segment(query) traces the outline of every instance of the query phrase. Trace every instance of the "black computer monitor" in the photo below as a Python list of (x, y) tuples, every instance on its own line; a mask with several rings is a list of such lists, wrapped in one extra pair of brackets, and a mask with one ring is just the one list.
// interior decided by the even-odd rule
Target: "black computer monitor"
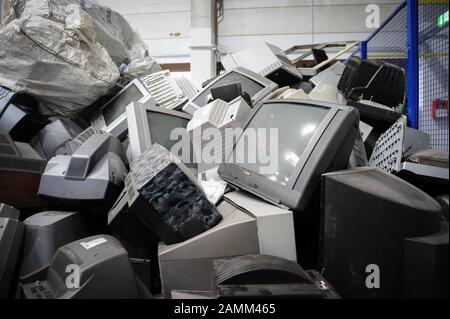
[(263, 76), (244, 68), (239, 67), (232, 70), (225, 72), (209, 83), (194, 97), (183, 107), (183, 111), (187, 113), (192, 114), (198, 109), (208, 104), (211, 93), (211, 89), (234, 83), (240, 83), (243, 91), (248, 93), (252, 100), (252, 104), (254, 105), (258, 103), (268, 96), (273, 91), (278, 88), (277, 84), (268, 79)]
[(448, 299), (449, 295), (449, 227), (448, 222), (443, 222), (441, 231), (433, 235), (404, 239), (404, 261), (403, 284), (403, 297), (409, 299)]
[(63, 208), (81, 207), (87, 209), (105, 207), (110, 207), (120, 193), (125, 177), (128, 172), (127, 166), (128, 160), (122, 145), (119, 140), (108, 134), (97, 134), (92, 136), (71, 155), (58, 155), (52, 158), (48, 163), (45, 171), (41, 178), (38, 194), (43, 197), (53, 201), (58, 204)]
[(346, 62), (346, 67), (338, 84), (339, 91), (346, 97), (351, 100), (357, 101), (362, 100), (368, 100), (382, 104), (391, 107), (395, 107), (404, 102), (405, 90), (405, 73), (403, 69), (395, 65), (378, 60), (363, 60), (355, 56)]
[(37, 113), (37, 103), (35, 99), (25, 94), (15, 93), (7, 89), (0, 87), (0, 133), (8, 133), (13, 139), (15, 141), (28, 143), (42, 128), (50, 122), (50, 121)]
[[(322, 212), (323, 216), (322, 261), (320, 269), (324, 269), (324, 275), (344, 298), (402, 298), (403, 261), (405, 245), (404, 240), (408, 238), (430, 235), (439, 232), (441, 228), (441, 207), (435, 200), (420, 190), (390, 173), (378, 168), (366, 167), (323, 174), (322, 185)], [(369, 289), (365, 282), (369, 282), (369, 287), (379, 287)], [(429, 258), (423, 255), (424, 259)]]
[(16, 271), (16, 265), (21, 248), (24, 230), (24, 226), (19, 220), (12, 218), (6, 218), (0, 217), (0, 299), (4, 299), (11, 296), (11, 292), (12, 284), (14, 280)]
[(118, 93), (97, 112), (91, 117), (91, 125), (99, 129), (111, 134), (122, 141), (126, 136), (127, 130), (126, 107), (132, 102), (150, 102), (156, 106), (156, 102), (142, 83), (136, 78)]
[[(333, 169), (346, 168), (357, 135), (359, 118), (356, 110), (345, 106), (307, 100), (270, 100), (255, 108), (232, 152), (226, 163), (221, 164), (219, 171), (220, 176), (226, 181), (273, 203), (286, 206), (296, 211), (301, 211), (305, 209), (309, 200), (316, 191), (320, 181), (320, 174)], [(278, 130), (278, 140), (272, 142), (272, 153), (277, 152), (267, 163), (263, 164), (260, 160), (248, 160), (252, 155), (257, 156), (262, 150), (257, 148), (261, 145), (267, 145), (271, 132), (267, 132), (261, 141), (257, 136), (255, 144), (247, 144), (252, 134), (246, 134), (269, 128)]]
[[(184, 134), (184, 138), (189, 141), (190, 137), (186, 129), (188, 123), (192, 118), (192, 116), (183, 112), (156, 107), (151, 104), (131, 103), (127, 108), (127, 117), (129, 132), (129, 138), (131, 150), (131, 159), (134, 160), (156, 143), (164, 147), (170, 151), (175, 144), (178, 143), (181, 137), (177, 136), (176, 139), (171, 139), (171, 134), (175, 129), (179, 129)], [(196, 169), (197, 165), (193, 155), (193, 150), (191, 146), (189, 156), (181, 154), (174, 155), (180, 155), (184, 163), (191, 169)]]

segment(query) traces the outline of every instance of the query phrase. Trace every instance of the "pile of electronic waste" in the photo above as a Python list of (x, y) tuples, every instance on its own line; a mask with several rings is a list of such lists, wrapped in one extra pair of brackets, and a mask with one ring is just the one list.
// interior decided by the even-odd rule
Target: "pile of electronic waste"
[[(223, 57), (224, 72), (198, 89), (187, 79), (176, 77), (161, 69), (150, 57), (142, 57), (120, 67), (120, 78), (111, 79), (115, 88), (87, 107), (79, 107), (75, 95), (84, 96), (85, 85), (70, 87), (72, 100), (64, 107), (67, 96), (59, 100), (48, 87), (40, 86), (42, 91), (17, 90), (20, 78), (1, 82), (0, 97), (0, 277), (0, 298), (48, 299), (53, 298), (281, 298), (448, 298), (448, 152), (430, 149), (430, 136), (408, 127), (406, 117), (397, 111), (405, 96), (404, 71), (396, 65), (354, 57), (345, 62), (331, 60), (314, 72), (297, 68), (283, 51), (272, 45), (264, 44), (255, 49)], [(31, 28), (33, 19), (42, 19), (42, 15), (23, 15), (0, 30), (0, 36), (11, 23), (18, 23)], [(41, 106), (71, 111), (49, 117)], [(123, 63), (123, 55), (115, 51), (109, 58)], [(91, 23), (98, 35), (105, 29)], [(3, 70), (0, 62), (0, 79), (9, 76)]]

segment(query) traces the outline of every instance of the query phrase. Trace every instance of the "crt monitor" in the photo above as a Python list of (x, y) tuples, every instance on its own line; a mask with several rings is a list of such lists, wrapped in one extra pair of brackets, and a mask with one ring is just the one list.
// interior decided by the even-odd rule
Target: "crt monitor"
[(38, 193), (41, 197), (51, 200), (63, 207), (80, 207), (88, 209), (110, 207), (120, 193), (125, 177), (128, 172), (127, 167), (128, 160), (122, 145), (116, 138), (108, 134), (97, 134), (92, 136), (71, 155), (58, 155), (52, 158), (48, 163), (45, 171), (41, 178)]
[(46, 126), (32, 139), (30, 143), (37, 152), (44, 158), (49, 159), (55, 155), (58, 149), (66, 143), (73, 139), (83, 131), (75, 122), (67, 118), (60, 117), (55, 120)]
[[(192, 116), (183, 112), (156, 107), (148, 103), (143, 104), (139, 103), (131, 103), (127, 108), (127, 117), (129, 132), (129, 138), (131, 150), (131, 157), (133, 161), (139, 156), (149, 149), (151, 145), (158, 144), (163, 146), (170, 151), (177, 142), (180, 137), (177, 136), (175, 140), (171, 140), (171, 134), (174, 130), (179, 129), (185, 133), (184, 139), (189, 141), (189, 135), (186, 128)], [(196, 167), (193, 157), (189, 156), (184, 162), (190, 169)]]
[(192, 114), (198, 109), (208, 104), (211, 97), (211, 89), (234, 83), (241, 83), (242, 91), (248, 93), (252, 100), (252, 104), (255, 105), (264, 99), (272, 92), (278, 88), (278, 85), (265, 77), (242, 67), (237, 67), (235, 69), (225, 72), (209, 83), (194, 97), (183, 107), (183, 111)]
[[(36, 273), (21, 285), (24, 299), (140, 299), (141, 291), (136, 280), (127, 252), (116, 238), (106, 235), (97, 235), (72, 242), (59, 248), (53, 257), (49, 266)], [(66, 284), (69, 273), (66, 269), (71, 269), (72, 274), (77, 268), (79, 272), (79, 287), (71, 287)]]
[(213, 286), (214, 260), (231, 258), (248, 254), (265, 254), (279, 257), (295, 262), (297, 258), (294, 229), (293, 213), (289, 210), (277, 207), (241, 191), (235, 191), (224, 195), (224, 200), (218, 205), (218, 209), (223, 218), (216, 226), (198, 235), (180, 243), (169, 245), (160, 243), (158, 251), (163, 292), (164, 296), (170, 296), (170, 292), (174, 290), (212, 290)]
[(46, 211), (29, 216), (24, 222), (25, 227), (24, 246), (24, 251), (22, 261), (20, 268), (20, 278), (23, 280), (48, 265), (58, 248), (76, 240), (91, 236), (85, 214), (78, 212), (50, 211)]
[(156, 102), (142, 83), (137, 79), (135, 79), (118, 93), (97, 112), (91, 117), (91, 125), (113, 135), (121, 140), (125, 138), (127, 130), (126, 111), (127, 105), (135, 101), (144, 102), (150, 101), (156, 106)]
[[(226, 163), (221, 164), (219, 168), (219, 174), (225, 181), (278, 205), (286, 206), (296, 211), (303, 211), (320, 183), (320, 175), (327, 171), (346, 167), (359, 129), (359, 118), (358, 113), (355, 109), (330, 103), (307, 100), (269, 100), (258, 106), (253, 112)], [(265, 151), (268, 158), (258, 159), (259, 155)], [(260, 150), (261, 145), (268, 148)], [(266, 131), (263, 136), (259, 131)]]
[[(322, 188), (323, 238), (323, 263), (324, 275), (344, 298), (402, 298), (402, 276), (404, 272), (403, 263), (405, 255), (405, 239), (430, 235), (437, 233), (441, 230), (441, 207), (435, 200), (420, 190), (390, 173), (378, 168), (365, 167), (328, 173), (323, 175)], [(370, 264), (371, 274), (376, 264), (379, 268), (380, 284), (379, 289), (367, 289), (366, 279), (369, 274), (365, 270)], [(422, 258), (425, 263), (428, 256), (422, 254)]]

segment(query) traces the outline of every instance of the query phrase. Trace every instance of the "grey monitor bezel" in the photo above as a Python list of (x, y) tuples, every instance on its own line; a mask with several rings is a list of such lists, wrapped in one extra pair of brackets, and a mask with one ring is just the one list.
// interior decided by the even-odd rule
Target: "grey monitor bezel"
[[(302, 199), (303, 195), (311, 195), (313, 190), (308, 188), (310, 181), (313, 177), (319, 177), (316, 172), (322, 167), (324, 163), (319, 161), (321, 158), (333, 156), (339, 150), (332, 152), (334, 141), (340, 137), (344, 140), (346, 133), (341, 126), (348, 118), (348, 115), (355, 113), (356, 123), (359, 123), (359, 117), (357, 111), (353, 108), (341, 105), (320, 101), (285, 99), (287, 100), (268, 100), (256, 107), (248, 119), (243, 128), (244, 132), (259, 110), (266, 104), (295, 104), (308, 105), (314, 107), (328, 108), (329, 110), (314, 134), (304, 151), (292, 173), (288, 183), (284, 186), (265, 177), (254, 172), (251, 172), (235, 164), (229, 162), (230, 156), (233, 156), (235, 147), (244, 134), (239, 138), (234, 147), (226, 162), (221, 164), (218, 171), (221, 178), (229, 183), (249, 192), (274, 204), (283, 207), (287, 207), (296, 211), (302, 211), (306, 206), (306, 201)], [(351, 144), (350, 153), (354, 144), (354, 140), (348, 142)], [(330, 158), (330, 163), (334, 162)]]
[(242, 67), (238, 67), (231, 70), (225, 72), (220, 75), (203, 88), (191, 99), (188, 102), (182, 109), (185, 113), (194, 114), (195, 110), (199, 109), (203, 107), (195, 104), (195, 100), (206, 91), (210, 90), (213, 85), (219, 81), (224, 77), (233, 72), (238, 73), (264, 86), (264, 88), (255, 95), (251, 97), (253, 104), (255, 105), (259, 103), (266, 97), (267, 97), (275, 90), (279, 87), (276, 83), (270, 80), (263, 76), (252, 71)]
[[(108, 106), (112, 102), (121, 94), (127, 90), (132, 84), (144, 95), (138, 102), (144, 103), (152, 99), (152, 97), (148, 90), (146, 89), (144, 84), (141, 83), (139, 79), (135, 79), (126, 86), (105, 104), (99, 111), (95, 112), (91, 119), (91, 125), (105, 132), (109, 133), (117, 138), (122, 138), (127, 129), (126, 111), (121, 114), (120, 116), (115, 119), (108, 125), (106, 123), (103, 112)], [(153, 100), (155, 106), (157, 102)]]
[(169, 115), (176, 116), (190, 121), (193, 117), (191, 115), (183, 112), (154, 106), (147, 103), (131, 102), (126, 109), (126, 114), (128, 126), (128, 134), (131, 152), (131, 161), (133, 161), (147, 150), (153, 145), (149, 125), (147, 118), (147, 111), (153, 112), (162, 113)]

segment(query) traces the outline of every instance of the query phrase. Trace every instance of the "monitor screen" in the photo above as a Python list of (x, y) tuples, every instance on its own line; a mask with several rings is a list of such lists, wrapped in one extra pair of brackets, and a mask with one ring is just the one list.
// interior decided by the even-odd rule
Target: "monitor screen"
[(147, 115), (152, 142), (152, 143), (156, 143), (161, 145), (170, 150), (173, 145), (177, 143), (177, 140), (171, 140), (170, 137), (172, 131), (177, 128), (186, 127), (189, 120), (184, 118), (179, 117), (163, 113), (147, 111)]
[[(171, 133), (174, 129), (181, 128), (186, 128), (189, 121), (189, 119), (180, 117), (173, 115), (165, 113), (157, 112), (153, 112), (147, 109), (147, 116), (149, 127), (152, 144), (159, 144), (163, 146), (170, 151), (175, 144), (179, 142), (179, 139), (172, 140), (170, 139)], [(193, 155), (191, 154), (190, 162), (184, 164), (190, 168), (196, 168), (197, 166), (193, 159)], [(190, 148), (192, 151), (192, 144)]]
[(126, 90), (122, 92), (106, 105), (103, 109), (103, 115), (105, 122), (107, 126), (109, 125), (116, 119), (126, 111), (126, 106), (132, 102), (138, 101), (145, 96), (142, 93), (136, 86), (137, 85), (131, 84)]
[(236, 72), (230, 72), (225, 75), (205, 90), (193, 101), (196, 105), (201, 106), (205, 106), (208, 102), (209, 97), (211, 93), (210, 90), (213, 88), (219, 87), (230, 84), (241, 83), (242, 87), (242, 91), (246, 92), (252, 97), (262, 90), (265, 86), (240, 73)]
[[(326, 107), (297, 104), (277, 103), (269, 103), (263, 105), (248, 124), (243, 134), (236, 144), (234, 157), (230, 160), (245, 159), (245, 163), (238, 162), (239, 166), (251, 172), (262, 175), (271, 180), (286, 186), (294, 172), (293, 171), (296, 167), (306, 148), (330, 109)], [(278, 168), (275, 173), (263, 174), (260, 171), (260, 163), (248, 160), (245, 154), (239, 154), (241, 151), (258, 154), (257, 145), (264, 144), (270, 147), (270, 128), (274, 128), (278, 130)], [(248, 129), (253, 130), (266, 129), (266, 140), (257, 139), (256, 145), (251, 145), (245, 137)], [(267, 148), (266, 153), (273, 154), (272, 150)], [(242, 143), (248, 143), (248, 145)]]

